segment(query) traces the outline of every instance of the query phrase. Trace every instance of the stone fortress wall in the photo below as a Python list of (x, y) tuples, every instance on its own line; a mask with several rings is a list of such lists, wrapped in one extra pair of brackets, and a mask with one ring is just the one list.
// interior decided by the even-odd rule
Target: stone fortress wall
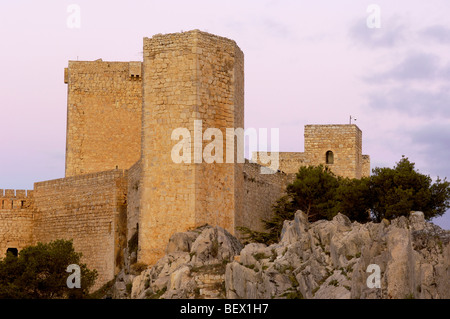
[(123, 260), (123, 250), (126, 245), (126, 220), (127, 170), (112, 170), (96, 173), (86, 174), (43, 182), (35, 183), (34, 194), (33, 242), (48, 242), (59, 239), (73, 240), (75, 250), (82, 252), (83, 256), (82, 261), (86, 263), (90, 269), (97, 269), (99, 276), (95, 288), (99, 288), (103, 284), (111, 279), (118, 272)]
[(127, 202), (127, 242), (135, 234), (138, 229), (139, 222), (140, 202), (141, 195), (142, 189), (141, 182), (142, 170), (141, 159), (128, 170), (128, 179)]
[(123, 250), (126, 245), (126, 219), (127, 171), (121, 170), (113, 170), (35, 183), (33, 191), (28, 191), (28, 196), (22, 191), (17, 190), (14, 197), (14, 190), (6, 190), (5, 195), (0, 189), (0, 204), (4, 204), (0, 211), (0, 247), (3, 257), (7, 250), (13, 248), (19, 251), (28, 246), (43, 242), (48, 242), (59, 239), (73, 240), (75, 250), (83, 253), (82, 262), (86, 263), (90, 269), (97, 269), (99, 276), (98, 280), (94, 288), (98, 288), (107, 281), (111, 280), (118, 271), (123, 261)]
[[(260, 174), (261, 167), (262, 166), (256, 163), (246, 162), (244, 165), (244, 170), (243, 174), (244, 180), (244, 189), (243, 196), (245, 200), (243, 214), (237, 216), (236, 225), (238, 227), (246, 227), (258, 231), (266, 231), (262, 222), (261, 219), (268, 220), (272, 215), (272, 207), (280, 197), (284, 195), (286, 186), (292, 177), (292, 174), (287, 174), (281, 171), (274, 174)], [(240, 233), (236, 233), (237, 237), (239, 237)]]
[[(274, 174), (261, 174), (259, 163), (236, 163), (237, 142), (234, 147), (235, 163), (225, 163), (227, 150), (224, 145), (223, 163), (194, 163), (194, 120), (202, 120), (202, 134), (209, 128), (220, 128), (224, 139), (228, 137), (225, 128), (244, 128), (244, 56), (235, 41), (196, 30), (177, 34), (159, 35), (144, 39), (144, 62), (69, 61), (63, 77), (68, 86), (67, 117), (66, 178), (35, 183), (33, 191), (13, 190), (0, 191), (0, 259), (10, 247), (19, 250), (29, 245), (60, 239), (72, 239), (76, 250), (83, 254), (83, 261), (100, 273), (95, 289), (113, 278), (123, 264), (127, 242), (139, 228), (138, 261), (153, 264), (163, 253), (168, 240), (172, 234), (205, 224), (220, 225), (237, 236), (236, 227), (241, 226), (263, 231), (262, 218), (270, 219), (274, 202), (284, 194), (286, 185), (301, 165), (326, 163), (326, 151), (332, 151), (334, 156), (332, 170), (343, 176), (358, 177), (370, 174), (370, 158), (361, 154), (361, 132), (356, 125), (305, 126), (305, 153), (280, 153), (280, 169)], [(171, 139), (172, 130), (179, 127), (188, 129), (191, 135), (191, 163), (176, 164), (171, 159), (171, 150), (177, 142)], [(211, 140), (199, 138), (203, 149)]]

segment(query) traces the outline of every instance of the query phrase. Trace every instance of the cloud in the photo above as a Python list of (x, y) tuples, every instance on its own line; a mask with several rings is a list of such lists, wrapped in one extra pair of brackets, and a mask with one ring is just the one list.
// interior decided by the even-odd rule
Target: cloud
[(450, 148), (448, 147), (450, 144), (450, 123), (443, 121), (439, 123), (432, 123), (426, 124), (415, 129), (410, 130), (409, 134), (410, 134), (412, 143), (422, 147), (421, 155), (427, 160), (430, 175), (440, 175), (441, 178), (448, 177), (450, 178), (450, 168), (449, 164), (450, 154)]
[(280, 22), (273, 19), (267, 18), (266, 18), (262, 20), (262, 24), (266, 32), (276, 37), (286, 38), (290, 36), (291, 36), (290, 28), (286, 25)]
[(436, 42), (444, 44), (450, 44), (450, 28), (445, 26), (439, 25), (434, 25), (423, 29), (420, 33), (420, 35), (428, 40), (436, 41)]
[(395, 46), (401, 43), (405, 40), (405, 27), (398, 22), (396, 24), (390, 25), (386, 27), (382, 25), (380, 29), (374, 28), (372, 29), (367, 26), (366, 20), (360, 19), (353, 24), (349, 31), (349, 36), (352, 40), (358, 44), (362, 45), (369, 48), (390, 48)]
[(399, 63), (395, 64), (386, 71), (382, 71), (372, 75), (363, 77), (364, 82), (370, 85), (371, 89), (367, 96), (368, 102), (367, 106), (374, 110), (395, 111), (411, 117), (423, 116), (428, 119), (437, 116), (442, 117), (450, 117), (450, 64), (445, 65), (439, 56), (435, 54), (424, 52), (412, 52), (403, 58)]
[(450, 62), (446, 67), (442, 69), (440, 73), (441, 77), (448, 80), (449, 82), (450, 80)]
[(406, 86), (400, 86), (384, 91), (378, 90), (369, 94), (368, 97), (368, 107), (374, 110), (397, 111), (409, 116), (425, 116), (429, 118), (434, 117), (450, 117), (450, 86), (443, 87), (436, 91), (430, 91), (423, 89), (416, 89)]
[(389, 80), (403, 81), (414, 80), (431, 80), (436, 79), (446, 72), (441, 66), (439, 56), (432, 54), (419, 52), (417, 53), (413, 53), (406, 57), (402, 62), (385, 72), (369, 76), (364, 78), (366, 82), (373, 82), (377, 83)]

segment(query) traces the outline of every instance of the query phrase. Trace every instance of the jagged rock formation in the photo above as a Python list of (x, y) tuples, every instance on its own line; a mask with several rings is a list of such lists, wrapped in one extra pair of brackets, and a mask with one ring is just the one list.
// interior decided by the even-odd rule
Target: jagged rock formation
[[(169, 241), (165, 256), (152, 267), (145, 270), (137, 276), (121, 274), (116, 282), (113, 297), (120, 298), (268, 298), (450, 298), (450, 232), (425, 221), (421, 212), (412, 212), (409, 218), (401, 217), (390, 222), (360, 224), (349, 220), (346, 216), (339, 214), (331, 221), (323, 220), (309, 224), (304, 213), (298, 210), (293, 221), (285, 221), (280, 242), (269, 246), (262, 244), (250, 244), (243, 247), (239, 241), (222, 228), (207, 226), (188, 232), (174, 234)], [(380, 288), (369, 288), (366, 281), (372, 272), (367, 272), (368, 266), (373, 264), (380, 266)]]
[[(339, 214), (331, 221), (324, 220), (309, 224), (304, 213), (299, 211), (293, 221), (285, 221), (280, 242), (269, 247), (259, 244), (249, 244), (241, 251), (240, 262), (233, 262), (227, 266), (226, 275), (227, 298), (400, 298), (450, 298), (450, 266), (450, 232), (425, 221), (421, 212), (413, 212), (409, 219), (402, 217), (390, 222), (360, 224), (356, 222), (352, 223), (346, 216)], [(371, 263), (380, 266), (381, 288), (368, 288), (367, 279), (371, 273), (365, 272)]]
[(145, 270), (138, 276), (134, 277), (132, 281), (131, 298), (226, 298), (224, 282), (226, 265), (240, 252), (243, 247), (239, 241), (223, 228), (217, 227), (205, 226), (194, 230), (182, 233), (176, 233), (170, 239), (166, 251), (166, 255), (152, 267)]

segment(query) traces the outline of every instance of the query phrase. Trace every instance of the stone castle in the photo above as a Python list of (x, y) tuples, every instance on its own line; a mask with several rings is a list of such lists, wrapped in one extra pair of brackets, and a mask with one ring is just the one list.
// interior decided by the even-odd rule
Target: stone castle
[[(354, 178), (370, 175), (370, 158), (362, 153), (362, 131), (355, 125), (307, 125), (304, 132), (305, 153), (279, 153), (279, 170), (273, 174), (261, 174), (259, 160), (230, 163), (174, 163), (170, 153), (175, 143), (171, 138), (173, 130), (182, 126), (192, 132), (195, 120), (202, 120), (203, 128), (219, 128), (226, 136), (226, 128), (244, 128), (244, 54), (234, 41), (196, 30), (187, 32), (154, 36), (143, 40), (143, 62), (70, 61), (64, 73), (64, 81), (68, 86), (65, 178), (34, 183), (34, 190), (0, 190), (0, 259), (8, 251), (16, 253), (27, 246), (59, 239), (72, 239), (76, 250), (83, 253), (83, 260), (89, 268), (98, 270), (97, 288), (113, 278), (123, 266), (128, 241), (138, 231), (138, 262), (153, 264), (163, 255), (171, 234), (206, 224), (219, 225), (235, 235), (238, 225), (261, 231), (261, 218), (270, 218), (272, 204), (282, 195), (286, 186), (300, 166), (324, 164), (330, 167), (337, 175)], [(204, 147), (209, 142), (200, 140)], [(235, 145), (234, 157), (239, 151)]]

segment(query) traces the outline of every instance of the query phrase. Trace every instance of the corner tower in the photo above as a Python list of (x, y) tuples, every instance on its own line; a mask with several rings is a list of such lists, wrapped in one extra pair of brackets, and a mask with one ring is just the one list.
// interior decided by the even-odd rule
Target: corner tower
[[(233, 233), (235, 228), (235, 216), (243, 211), (243, 164), (227, 163), (224, 158), (223, 163), (194, 163), (194, 120), (202, 120), (202, 133), (209, 128), (219, 128), (224, 140), (226, 136), (226, 128), (244, 128), (244, 55), (234, 41), (196, 30), (187, 32), (163, 35), (156, 35), (151, 38), (144, 38), (142, 138), (142, 167), (139, 227), (139, 261), (149, 264), (156, 262), (163, 255), (168, 240), (173, 233), (183, 231), (206, 223), (221, 226)], [(186, 128), (191, 134), (191, 163), (174, 163), (171, 157), (172, 147), (179, 142), (171, 139), (172, 132), (178, 128)], [(212, 141), (199, 141), (203, 148)], [(223, 146), (225, 156), (225, 142)]]

